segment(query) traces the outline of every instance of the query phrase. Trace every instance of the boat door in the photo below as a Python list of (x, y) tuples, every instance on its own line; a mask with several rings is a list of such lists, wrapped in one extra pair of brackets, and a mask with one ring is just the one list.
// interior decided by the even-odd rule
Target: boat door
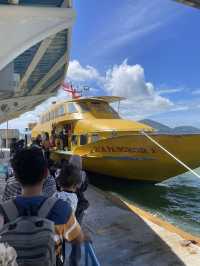
[(64, 127), (65, 132), (66, 136), (66, 146), (69, 151), (71, 150), (71, 146), (72, 146), (71, 142), (72, 136), (72, 127), (73, 129), (72, 123), (67, 123)]

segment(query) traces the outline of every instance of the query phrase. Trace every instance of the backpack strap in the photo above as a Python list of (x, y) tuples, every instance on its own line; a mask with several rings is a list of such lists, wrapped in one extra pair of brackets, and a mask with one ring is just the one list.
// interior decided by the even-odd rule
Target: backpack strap
[(2, 205), (1, 203), (1, 207), (7, 217), (6, 217), (8, 220), (8, 222), (15, 220), (19, 215), (19, 213), (14, 201), (15, 200), (7, 200), (9, 201), (5, 201)]
[(46, 218), (51, 210), (54, 206), (55, 204), (58, 200), (57, 198), (52, 196), (52, 197), (47, 198), (42, 205), (38, 211), (38, 217), (45, 218)]

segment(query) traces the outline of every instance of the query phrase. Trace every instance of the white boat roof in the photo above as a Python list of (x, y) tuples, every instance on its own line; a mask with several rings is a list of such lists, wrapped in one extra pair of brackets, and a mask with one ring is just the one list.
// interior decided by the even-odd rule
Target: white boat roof
[(85, 97), (81, 98), (73, 99), (67, 102), (81, 102), (93, 100), (102, 101), (106, 102), (111, 103), (122, 101), (126, 99), (125, 97), (113, 96), (98, 96), (94, 97)]
[(0, 93), (0, 123), (14, 118), (25, 112), (29, 111), (42, 102), (55, 94), (63, 82), (65, 77), (69, 59), (69, 53), (71, 34), (71, 28), (74, 22), (75, 14), (71, 5), (71, 0), (0, 0)]

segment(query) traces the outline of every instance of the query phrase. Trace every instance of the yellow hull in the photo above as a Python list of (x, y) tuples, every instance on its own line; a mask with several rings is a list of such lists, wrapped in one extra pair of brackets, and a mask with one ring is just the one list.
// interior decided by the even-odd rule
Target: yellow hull
[[(186, 172), (186, 169), (178, 163), (163, 151), (144, 136), (137, 134), (135, 135), (129, 135), (107, 139), (101, 140), (95, 143), (82, 146), (76, 148), (72, 153), (81, 155), (83, 159), (83, 166), (85, 170), (96, 173), (109, 176), (134, 180), (156, 182), (160, 182), (176, 175)], [(151, 134), (152, 137), (178, 158), (190, 167), (194, 169), (200, 166), (200, 135), (167, 135)]]

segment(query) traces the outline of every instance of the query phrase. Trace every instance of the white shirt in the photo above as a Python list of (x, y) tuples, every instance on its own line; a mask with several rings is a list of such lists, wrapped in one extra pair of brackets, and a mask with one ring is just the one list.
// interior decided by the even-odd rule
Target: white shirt
[(72, 192), (67, 192), (63, 191), (61, 192), (56, 192), (54, 195), (56, 198), (61, 199), (67, 202), (68, 202), (72, 209), (75, 214), (75, 212), (77, 207), (78, 199), (76, 193)]

